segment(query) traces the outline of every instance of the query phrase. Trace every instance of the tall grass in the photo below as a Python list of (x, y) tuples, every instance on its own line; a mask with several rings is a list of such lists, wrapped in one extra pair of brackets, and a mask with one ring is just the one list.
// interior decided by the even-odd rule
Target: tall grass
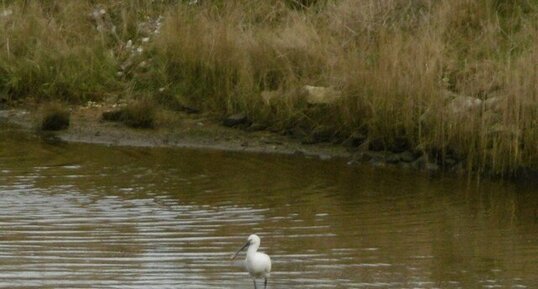
[[(403, 141), (412, 150), (421, 151), (442, 162), (450, 158), (464, 160), (469, 170), (500, 174), (513, 174), (523, 167), (538, 168), (538, 37), (538, 0), (360, 0), (330, 0), (306, 1), (284, 0), (254, 1), (247, 0), (213, 1), (126, 1), (103, 1), (91, 5), (83, 1), (29, 2), (5, 1), (3, 11), (12, 11), (12, 15), (0, 16), (0, 89), (14, 98), (33, 97), (74, 101), (97, 100), (110, 95), (129, 97), (151, 94), (163, 104), (180, 103), (197, 106), (217, 114), (245, 111), (250, 118), (278, 129), (302, 128), (308, 131), (322, 125), (332, 127), (336, 135), (345, 137), (358, 130), (372, 140), (380, 140), (387, 149)], [(306, 85), (331, 87), (342, 96), (337, 103), (321, 106), (308, 105), (301, 96), (301, 88)], [(276, 96), (268, 105), (261, 95), (268, 92)], [(106, 13), (96, 18), (89, 15), (102, 10)]]

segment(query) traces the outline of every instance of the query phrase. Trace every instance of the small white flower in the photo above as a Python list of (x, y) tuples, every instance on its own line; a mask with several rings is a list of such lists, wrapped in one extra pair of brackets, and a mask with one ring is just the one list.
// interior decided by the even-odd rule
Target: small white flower
[(165, 89), (165, 87), (161, 87), (160, 89), (159, 87), (159, 92), (163, 92)]
[(132, 46), (132, 40), (128, 40), (125, 47), (127, 48), (131, 48)]
[(138, 53), (142, 53), (143, 52), (143, 48), (141, 46), (136, 49), (136, 50)]
[(148, 37), (144, 37), (143, 39), (142, 37), (142, 42), (146, 43), (149, 42), (150, 38)]
[(119, 71), (115, 74), (120, 77), (124, 75), (125, 74), (121, 71)]
[(101, 9), (100, 11), (99, 9), (99, 14), (102, 15), (106, 14), (106, 10), (105, 9)]

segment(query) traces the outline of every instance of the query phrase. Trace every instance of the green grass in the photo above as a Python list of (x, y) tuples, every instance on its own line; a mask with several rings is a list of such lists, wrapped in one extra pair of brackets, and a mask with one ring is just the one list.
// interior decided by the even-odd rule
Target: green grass
[[(507, 175), (516, 173), (522, 168), (538, 168), (538, 37), (538, 0), (418, 0), (414, 1), (386, 0), (251, 1), (247, 0), (203, 1), (193, 6), (187, 1), (102, 1), (92, 2), (80, 1), (4, 1), (0, 26), (0, 91), (11, 99), (61, 100), (76, 103), (113, 97), (131, 99), (135, 95), (149, 95), (161, 105), (193, 106), (218, 115), (245, 112), (251, 120), (277, 130), (301, 129), (313, 132), (317, 127), (332, 128), (335, 136), (344, 138), (358, 131), (371, 140), (381, 140), (387, 149), (404, 140), (413, 150), (421, 151), (442, 162), (448, 158), (463, 159), (469, 171)], [(336, 103), (314, 107), (304, 102), (300, 90), (306, 85), (331, 87), (342, 96)], [(278, 96), (269, 105), (264, 103), (261, 95), (268, 92)], [(464, 109), (465, 99), (483, 101), (480, 105)]]

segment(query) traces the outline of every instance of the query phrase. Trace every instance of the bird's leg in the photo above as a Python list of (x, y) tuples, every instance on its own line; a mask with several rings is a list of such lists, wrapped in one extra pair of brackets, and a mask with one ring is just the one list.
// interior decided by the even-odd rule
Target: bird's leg
[(267, 282), (267, 278), (265, 278), (264, 285), (264, 289), (266, 289), (268, 281)]
[(256, 279), (253, 279), (254, 287), (254, 289), (257, 289)]

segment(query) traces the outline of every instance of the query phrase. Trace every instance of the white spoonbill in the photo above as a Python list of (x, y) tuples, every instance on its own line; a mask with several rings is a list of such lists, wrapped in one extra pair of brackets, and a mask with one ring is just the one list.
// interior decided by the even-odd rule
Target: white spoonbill
[(247, 241), (244, 246), (239, 249), (236, 253), (232, 255), (232, 260), (235, 259), (238, 254), (248, 246), (246, 257), (246, 268), (250, 275), (253, 279), (254, 284), (254, 288), (257, 289), (256, 280), (258, 278), (264, 278), (264, 288), (266, 288), (271, 269), (271, 262), (270, 257), (266, 254), (256, 251), (259, 249), (261, 240), (256, 234), (253, 234), (248, 237)]

